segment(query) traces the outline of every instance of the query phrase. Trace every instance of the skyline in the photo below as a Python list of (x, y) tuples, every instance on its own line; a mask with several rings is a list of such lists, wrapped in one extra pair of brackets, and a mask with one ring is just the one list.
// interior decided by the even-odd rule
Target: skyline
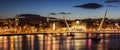
[[(93, 0), (95, 1), (91, 0), (34, 0), (36, 1), (31, 0), (27, 1), (29, 0), (14, 1), (15, 0), (11, 1), (1, 1), (0, 4), (0, 8), (1, 6), (0, 11), (0, 17), (3, 18), (9, 18), (14, 17), (17, 13), (18, 15), (23, 14), (37, 14), (42, 16), (46, 16), (44, 17), (49, 16), (47, 15), (52, 16), (50, 17), (60, 18), (64, 18), (62, 17), (63, 15), (59, 13), (61, 12), (70, 13), (72, 14), (67, 14), (65, 15), (67, 19), (76, 19), (91, 18), (102, 18), (106, 9), (108, 10), (108, 12), (107, 17), (110, 18), (120, 18), (120, 14), (119, 16), (120, 11), (119, 8), (120, 10), (119, 4), (120, 6), (120, 2), (109, 3), (105, 3), (106, 0), (101, 1), (99, 0)], [(85, 9), (81, 7), (73, 7), (77, 5), (83, 5), (89, 3), (97, 3), (103, 5), (103, 7), (95, 9)], [(58, 15), (49, 15), (51, 13), (55, 13)]]

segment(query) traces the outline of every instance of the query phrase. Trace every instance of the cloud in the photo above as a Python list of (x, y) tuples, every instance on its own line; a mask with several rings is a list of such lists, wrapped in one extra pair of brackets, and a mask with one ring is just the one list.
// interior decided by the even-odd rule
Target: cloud
[(73, 14), (69, 12), (69, 13), (66, 14)]
[(55, 13), (49, 13), (52, 15), (58, 15)]
[(75, 5), (74, 7), (82, 8), (87, 9), (97, 9), (103, 7), (103, 5), (96, 3), (85, 3), (87, 4), (79, 5)]
[(67, 13), (63, 12), (61, 12), (59, 13), (65, 15)]
[(109, 7), (120, 7), (116, 5), (117, 6), (113, 5), (106, 5)]
[(105, 3), (113, 3), (120, 2), (120, 0), (106, 0)]
[(60, 14), (66, 15), (67, 14), (73, 14), (69, 12), (68, 13), (64, 12), (60, 12)]
[(119, 4), (114, 4), (115, 3), (120, 3), (120, 0), (106, 0), (105, 3), (113, 3), (113, 4), (109, 4), (106, 6), (111, 7), (119, 7)]

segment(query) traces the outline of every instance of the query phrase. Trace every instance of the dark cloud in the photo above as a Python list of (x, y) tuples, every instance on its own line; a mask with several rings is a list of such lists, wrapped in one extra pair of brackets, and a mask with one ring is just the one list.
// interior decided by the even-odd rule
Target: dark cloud
[(120, 0), (106, 0), (105, 3), (113, 3), (120, 2)]
[(103, 7), (103, 5), (96, 3), (85, 3), (87, 4), (79, 5), (75, 5), (74, 7), (82, 8), (87, 9), (95, 9)]
[[(105, 3), (120, 3), (120, 0), (106, 0)], [(120, 6), (118, 5), (120, 4), (109, 4), (105, 6), (110, 7), (115, 7), (115, 8)]]
[(73, 14), (69, 12), (69, 13), (66, 14)]
[(55, 13), (49, 13), (52, 15), (58, 15)]
[(59, 13), (65, 15), (67, 13), (63, 12), (61, 12)]
[(67, 14), (73, 14), (69, 12), (68, 13), (64, 12), (60, 12), (60, 14), (66, 15)]

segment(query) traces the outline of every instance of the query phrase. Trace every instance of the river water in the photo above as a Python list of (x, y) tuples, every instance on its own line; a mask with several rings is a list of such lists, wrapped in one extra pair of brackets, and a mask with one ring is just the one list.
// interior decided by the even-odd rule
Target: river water
[(104, 38), (103, 36), (101, 41), (93, 41), (90, 39), (83, 38), (86, 37), (86, 34), (82, 33), (80, 34), (75, 34), (75, 37), (65, 36), (66, 35), (62, 36), (58, 36), (46, 35), (27, 35), (11, 36), (0, 36), (0, 50), (120, 50), (120, 35), (105, 35)]

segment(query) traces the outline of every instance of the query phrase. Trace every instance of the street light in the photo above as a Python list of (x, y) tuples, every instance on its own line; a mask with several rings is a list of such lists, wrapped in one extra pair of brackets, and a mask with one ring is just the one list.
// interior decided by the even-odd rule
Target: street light
[(77, 24), (79, 24), (79, 21), (76, 21)]

